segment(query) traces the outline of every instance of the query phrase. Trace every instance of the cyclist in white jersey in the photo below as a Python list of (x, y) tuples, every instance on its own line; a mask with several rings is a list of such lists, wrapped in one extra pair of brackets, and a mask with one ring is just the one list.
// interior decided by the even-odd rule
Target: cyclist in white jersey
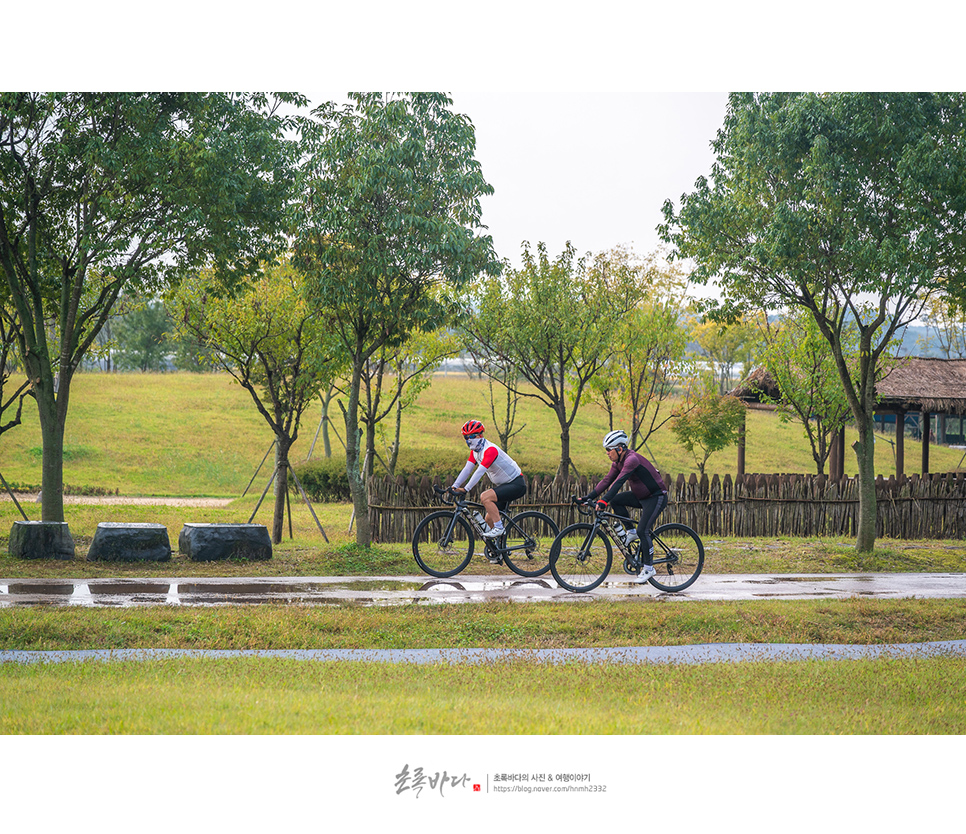
[(465, 493), (473, 489), (486, 474), (493, 487), (483, 492), (480, 499), (485, 509), (485, 519), (489, 529), (483, 534), (488, 537), (498, 537), (505, 532), (500, 516), (500, 511), (505, 509), (510, 501), (524, 496), (527, 491), (526, 481), (518, 464), (504, 451), (484, 438), (485, 426), (478, 420), (469, 420), (463, 426), (461, 432), (470, 451), (469, 459), (449, 490), (456, 493)]

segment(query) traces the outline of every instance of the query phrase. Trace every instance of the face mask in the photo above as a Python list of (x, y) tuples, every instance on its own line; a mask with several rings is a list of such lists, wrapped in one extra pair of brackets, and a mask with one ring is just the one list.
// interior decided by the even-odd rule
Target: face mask
[(485, 443), (485, 439), (481, 436), (476, 437), (469, 437), (465, 438), (468, 447), (474, 452), (481, 452)]

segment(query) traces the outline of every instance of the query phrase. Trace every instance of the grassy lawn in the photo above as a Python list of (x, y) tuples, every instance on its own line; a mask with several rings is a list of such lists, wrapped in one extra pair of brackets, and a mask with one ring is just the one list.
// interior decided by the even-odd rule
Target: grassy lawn
[[(966, 729), (966, 661), (948, 658), (888, 659), (864, 661), (719, 663), (688, 667), (573, 662), (560, 666), (524, 661), (476, 665), (322, 662), (248, 658), (222, 661), (170, 660), (23, 665), (0, 664), (0, 733), (11, 734), (508, 734), (962, 734)], [(960, 639), (966, 632), (966, 607), (958, 600), (854, 600), (717, 602), (686, 606), (597, 600), (586, 605), (489, 603), (457, 606), (372, 608), (269, 605), (208, 609), (0, 609), (0, 648), (26, 650), (140, 648), (202, 648), (215, 649), (492, 647), (531, 648), (701, 644), (719, 642), (826, 642), (872, 644)]]
[(666, 604), (650, 597), (645, 601), (594, 600), (580, 605), (557, 602), (525, 603), (492, 602), (466, 605), (381, 607), (258, 605), (211, 608), (156, 607), (130, 608), (41, 607), (0, 609), (0, 650), (109, 649), (125, 648), (270, 649), (509, 648), (516, 649), (684, 645), (712, 643), (822, 643), (875, 644), (962, 639), (966, 634), (966, 606), (959, 600), (884, 600), (880, 599), (719, 601), (684, 605)]
[(594, 735), (609, 734), (961, 734), (966, 728), (966, 661), (953, 659), (726, 664), (679, 666), (583, 664), (543, 665), (521, 662), (467, 666), (396, 664), (315, 663), (269, 659), (210, 661), (195, 660), (13, 667), (0, 665), (0, 734), (460, 734)]

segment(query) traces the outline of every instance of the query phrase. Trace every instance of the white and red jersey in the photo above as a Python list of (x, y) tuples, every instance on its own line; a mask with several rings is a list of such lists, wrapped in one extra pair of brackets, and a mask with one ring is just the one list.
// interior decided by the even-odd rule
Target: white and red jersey
[[(507, 453), (491, 442), (484, 440), (482, 449), (478, 452), (474, 450), (470, 452), (468, 461), (454, 482), (453, 487), (461, 487), (465, 481), (469, 478), (466, 488), (468, 492), (475, 487), (485, 473), (494, 486), (509, 483), (522, 474), (521, 468)], [(478, 465), (474, 473), (473, 468)]]

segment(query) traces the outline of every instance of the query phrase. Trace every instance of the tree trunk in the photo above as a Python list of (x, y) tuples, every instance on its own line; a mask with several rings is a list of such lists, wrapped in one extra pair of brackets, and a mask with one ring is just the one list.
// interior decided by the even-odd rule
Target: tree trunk
[(322, 433), (324, 456), (327, 459), (331, 458), (331, 444), (329, 434), (329, 407), (333, 396), (334, 388), (330, 387), (326, 392), (323, 399), (322, 416)]
[(275, 453), (275, 470), (276, 474), (275, 489), (275, 499), (272, 530), (272, 544), (278, 544), (282, 541), (287, 493), (288, 489), (288, 455), (291, 443), (288, 437), (279, 432), (276, 436)]
[(375, 423), (367, 423), (365, 427), (365, 436), (366, 440), (364, 450), (364, 455), (362, 470), (363, 480), (373, 473), (375, 462)]
[(856, 548), (858, 553), (869, 553), (873, 551), (876, 538), (876, 506), (873, 422), (871, 413), (858, 425), (859, 439), (853, 445), (856, 455), (858, 467), (859, 507), (857, 521), (857, 533)]
[[(52, 409), (42, 407), (38, 399), (42, 438), (42, 478), (41, 519), (46, 522), (64, 522), (63, 477), (64, 425), (57, 417), (55, 404)], [(53, 414), (48, 413), (52, 410)]]
[(353, 365), (348, 404), (348, 408), (345, 413), (346, 443), (346, 467), (351, 499), (353, 504), (356, 530), (356, 543), (368, 548), (371, 544), (371, 535), (368, 514), (368, 501), (365, 481), (361, 473), (360, 462), (359, 401), (363, 368), (363, 361), (357, 359)]
[(397, 402), (396, 406), (394, 439), (389, 462), (389, 474), (394, 477), (398, 460), (401, 442), (402, 403), (401, 398)]
[(61, 384), (56, 392), (53, 376), (42, 369), (39, 373), (41, 382), (34, 387), (42, 438), (42, 466), (41, 519), (46, 522), (64, 522), (63, 478), (64, 440), (67, 407), (69, 396), (69, 380)]
[(571, 467), (570, 444), (570, 430), (564, 417), (558, 414), (558, 418), (560, 422), (561, 455), (559, 468), (557, 475), (558, 479), (567, 479)]

